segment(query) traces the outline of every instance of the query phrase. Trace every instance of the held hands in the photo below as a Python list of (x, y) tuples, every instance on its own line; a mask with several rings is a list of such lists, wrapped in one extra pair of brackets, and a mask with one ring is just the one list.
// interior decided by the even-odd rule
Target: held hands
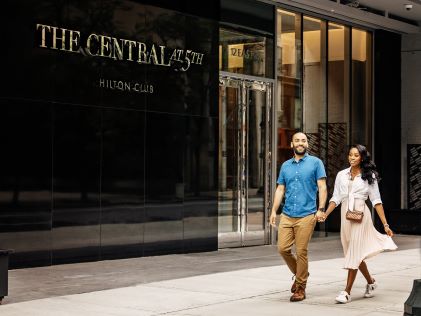
[(317, 211), (316, 214), (316, 218), (318, 222), (323, 222), (325, 221), (327, 217), (325, 212), (319, 211)]

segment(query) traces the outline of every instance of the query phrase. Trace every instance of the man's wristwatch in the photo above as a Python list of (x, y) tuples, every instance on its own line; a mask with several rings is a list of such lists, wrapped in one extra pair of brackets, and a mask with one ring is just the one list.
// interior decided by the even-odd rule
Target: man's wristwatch
[(319, 208), (318, 207), (318, 211), (325, 212), (325, 208), (323, 207)]

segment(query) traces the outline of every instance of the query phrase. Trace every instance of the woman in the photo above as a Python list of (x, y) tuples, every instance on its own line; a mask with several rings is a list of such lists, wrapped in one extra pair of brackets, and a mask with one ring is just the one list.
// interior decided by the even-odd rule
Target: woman
[[(373, 297), (373, 292), (377, 286), (376, 282), (369, 272), (365, 260), (385, 250), (394, 250), (398, 248), (391, 238), (394, 234), (387, 223), (378, 187), (379, 176), (376, 170), (375, 164), (371, 161), (369, 151), (362, 145), (357, 144), (352, 146), (348, 156), (350, 168), (338, 172), (335, 182), (334, 192), (324, 217), (318, 220), (323, 222), (337, 206), (341, 203), (341, 240), (345, 257), (344, 269), (348, 269), (347, 283), (344, 291), (341, 291), (335, 300), (340, 303), (347, 303), (351, 301), (351, 290), (358, 271), (359, 269), (367, 281), (366, 289), (364, 297)], [(374, 227), (371, 217), (371, 213), (364, 201), (369, 198), (383, 224), (386, 235), (380, 234)], [(346, 214), (347, 210), (356, 210), (363, 211), (364, 214), (361, 222), (356, 222), (346, 219)]]

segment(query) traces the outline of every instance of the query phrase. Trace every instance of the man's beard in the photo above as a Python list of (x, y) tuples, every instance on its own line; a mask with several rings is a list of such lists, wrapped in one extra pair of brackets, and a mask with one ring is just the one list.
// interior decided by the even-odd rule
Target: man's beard
[(299, 151), (298, 150), (296, 147), (293, 147), (293, 150), (295, 154), (300, 155), (304, 155), (306, 153), (307, 149), (308, 148), (302, 147), (301, 146), (302, 150), (301, 152)]

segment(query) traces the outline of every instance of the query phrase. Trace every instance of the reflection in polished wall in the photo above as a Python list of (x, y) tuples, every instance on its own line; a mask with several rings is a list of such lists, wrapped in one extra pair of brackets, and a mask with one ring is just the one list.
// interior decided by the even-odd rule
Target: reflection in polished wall
[(145, 196), (144, 192), (145, 188), (144, 180), (145, 132), (146, 119), (144, 112), (108, 109), (102, 111), (102, 145), (103, 149), (102, 158), (101, 191), (101, 258), (117, 258), (137, 256), (141, 256), (143, 251), (144, 224), (145, 218)]
[(146, 143), (145, 172), (145, 225), (144, 229), (145, 247), (144, 252), (149, 255), (155, 255), (163, 253), (169, 248), (173, 252), (182, 252), (183, 248), (183, 211), (184, 189), (183, 160), (183, 153), (185, 138), (186, 117), (182, 116), (148, 113), (147, 118)]
[(101, 217), (100, 200), (101, 136), (100, 132), (101, 122), (101, 111), (97, 109), (70, 105), (68, 106), (61, 105), (53, 108), (53, 183), (52, 187), (53, 193), (52, 206), (52, 257), (53, 263), (63, 263), (70, 259), (81, 261), (99, 259), (100, 251), (100, 221)]
[(52, 141), (51, 132), (52, 126), (51, 105), (47, 103), (9, 100), (0, 99), (1, 114), (0, 119), (0, 129), (2, 137), (2, 152), (0, 159), (0, 248), (14, 249), (15, 253), (12, 262), (19, 263), (24, 263), (29, 266), (47, 265), (51, 263), (51, 201), (52, 197), (51, 176)]
[(217, 198), (218, 178), (218, 119), (211, 117), (187, 117), (184, 153), (184, 204), (183, 217), (184, 251), (194, 251), (213, 250), (214, 245), (217, 244), (218, 224), (217, 218), (218, 210)]

